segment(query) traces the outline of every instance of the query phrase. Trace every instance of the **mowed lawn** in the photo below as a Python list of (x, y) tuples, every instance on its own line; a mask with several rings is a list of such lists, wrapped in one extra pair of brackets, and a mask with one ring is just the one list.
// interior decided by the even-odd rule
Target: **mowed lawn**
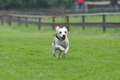
[(84, 30), (83, 31), (81, 27), (77, 27), (71, 26), (70, 31), (68, 36), (70, 43), (70, 48), (67, 54), (66, 58), (54, 59), (52, 53), (51, 48), (51, 44), (54, 37), (53, 35), (56, 31), (53, 31), (51, 27), (46, 27), (42, 26), (42, 28), (39, 32), (37, 26), (33, 26), (29, 25), (27, 29), (24, 24), (19, 27), (18, 28), (17, 24), (12, 24), (11, 28), (6, 24), (2, 25), (4, 26), (0, 26), (0, 80), (120, 80), (120, 28), (107, 28), (107, 32), (103, 32), (101, 28), (97, 28), (93, 27), (89, 28), (88, 27)]

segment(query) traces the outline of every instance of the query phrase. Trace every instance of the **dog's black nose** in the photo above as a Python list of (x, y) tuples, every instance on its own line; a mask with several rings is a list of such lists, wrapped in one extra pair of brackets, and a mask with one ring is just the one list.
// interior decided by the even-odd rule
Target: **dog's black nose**
[(64, 39), (62, 40), (65, 40), (66, 36), (64, 34), (62, 38)]
[(63, 38), (65, 38), (65, 35), (63, 35)]

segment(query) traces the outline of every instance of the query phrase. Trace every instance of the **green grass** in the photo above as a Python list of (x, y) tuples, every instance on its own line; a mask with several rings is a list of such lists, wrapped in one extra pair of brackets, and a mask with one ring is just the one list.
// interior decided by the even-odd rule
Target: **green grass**
[(71, 27), (70, 30), (68, 37), (70, 42), (70, 48), (66, 58), (62, 59), (62, 58), (54, 60), (51, 50), (51, 44), (54, 37), (55, 36), (51, 36), (56, 32), (54, 31), (53, 31), (51, 27), (46, 27), (42, 26), (41, 30), (39, 31), (37, 27), (38, 26), (30, 26), (26, 29), (25, 25), (21, 25), (19, 28), (18, 25), (14, 23), (10, 28), (6, 23), (2, 26), (0, 26), (0, 80), (120, 80), (120, 28), (107, 28), (107, 32), (103, 32), (101, 28), (89, 27), (84, 30), (83, 31), (81, 27)]
[[(103, 20), (102, 21), (102, 16), (86, 16), (85, 18), (85, 22), (102, 22)], [(106, 22), (120, 22), (120, 15), (107, 15), (106, 18)], [(75, 17), (69, 17), (69, 21), (72, 22), (82, 22), (82, 17), (81, 16), (77, 16)], [(56, 17), (55, 20), (55, 22), (61, 23), (65, 23), (66, 22), (66, 18), (64, 17)], [(43, 17), (42, 22), (52, 22), (52, 18), (44, 18)], [(29, 21), (38, 21), (38, 19), (29, 19)]]

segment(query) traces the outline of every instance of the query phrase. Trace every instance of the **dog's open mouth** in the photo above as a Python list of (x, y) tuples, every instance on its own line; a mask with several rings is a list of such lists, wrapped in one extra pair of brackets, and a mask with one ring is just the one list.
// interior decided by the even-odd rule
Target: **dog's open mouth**
[(64, 40), (65, 40), (66, 36), (64, 34), (61, 38)]
[(57, 38), (62, 41), (63, 40), (67, 39), (66, 38), (66, 35), (62, 35), (62, 37), (57, 34), (55, 34), (56, 38)]

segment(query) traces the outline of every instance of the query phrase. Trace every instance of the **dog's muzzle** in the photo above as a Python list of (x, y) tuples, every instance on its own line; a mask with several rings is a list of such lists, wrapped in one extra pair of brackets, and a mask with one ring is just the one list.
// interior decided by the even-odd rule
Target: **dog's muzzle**
[(58, 34), (55, 34), (56, 38), (60, 40), (60, 41), (65, 40), (66, 36), (64, 34), (61, 38)]
[(66, 36), (64, 34), (61, 38), (64, 40), (65, 40)]

